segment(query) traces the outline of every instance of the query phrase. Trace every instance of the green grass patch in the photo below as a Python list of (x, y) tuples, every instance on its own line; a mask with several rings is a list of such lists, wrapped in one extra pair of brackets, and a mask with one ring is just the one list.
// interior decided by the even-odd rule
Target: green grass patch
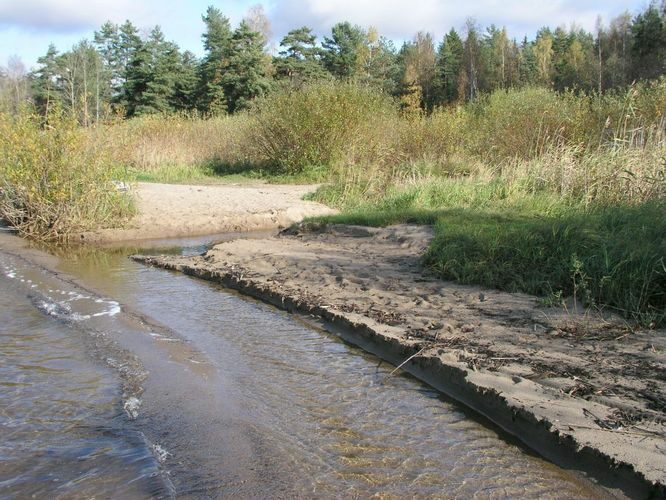
[[(384, 196), (371, 201), (351, 197), (341, 204), (344, 211), (341, 215), (311, 219), (312, 222), (383, 226), (399, 223), (434, 224), (436, 235), (422, 262), (437, 276), (464, 284), (476, 284), (513, 292), (523, 292), (545, 297), (574, 297), (587, 305), (611, 309), (645, 325), (663, 326), (666, 322), (666, 217), (666, 202), (663, 198), (636, 205), (588, 205), (545, 192), (531, 194), (500, 181), (485, 183), (464, 180), (442, 179), (401, 188), (391, 187)], [(339, 188), (328, 186), (315, 193), (315, 198), (341, 201)]]
[(663, 325), (666, 319), (666, 223), (663, 216), (666, 210), (666, 202), (654, 202), (632, 207), (606, 207), (588, 211), (576, 209), (545, 217), (533, 212), (494, 212), (486, 210), (455, 210), (439, 217), (434, 241), (424, 257), (424, 263), (440, 277), (466, 284), (477, 284), (514, 292), (520, 291), (542, 296), (573, 296), (587, 304), (611, 308), (646, 325)]

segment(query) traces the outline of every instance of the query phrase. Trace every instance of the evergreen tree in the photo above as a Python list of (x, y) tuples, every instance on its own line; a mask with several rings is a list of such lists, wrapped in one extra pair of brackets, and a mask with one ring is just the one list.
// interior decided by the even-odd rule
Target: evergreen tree
[(488, 64), (488, 90), (493, 90), (499, 88), (506, 88), (510, 86), (511, 70), (512, 61), (511, 60), (510, 42), (505, 28), (499, 29), (495, 25), (491, 25), (488, 29), (484, 41), (487, 53), (486, 57)]
[(525, 36), (518, 53), (518, 74), (517, 78), (520, 85), (534, 85), (538, 80), (538, 70), (537, 61), (534, 49), (534, 44), (529, 42)]
[(316, 44), (316, 37), (309, 27), (305, 26), (291, 31), (281, 40), (280, 45), (283, 49), (279, 53), (280, 57), (275, 58), (274, 63), (277, 79), (286, 79), (297, 85), (302, 84), (304, 82), (324, 78), (327, 74), (321, 61), (322, 51)]
[(263, 95), (270, 89), (270, 81), (265, 72), (263, 53), (263, 40), (261, 34), (252, 30), (244, 20), (235, 31), (232, 37), (227, 70), (222, 76), (222, 84), (224, 88), (227, 101), (227, 109), (231, 113), (248, 108), (252, 99)]
[(148, 83), (152, 77), (152, 72), (151, 68), (152, 60), (148, 44), (142, 43), (134, 53), (129, 61), (125, 71), (122, 98), (122, 103), (125, 108), (126, 116), (130, 117), (138, 114), (139, 109), (143, 107), (143, 97), (148, 87)]
[(147, 44), (150, 54), (150, 77), (147, 83), (146, 88), (137, 111), (141, 113), (162, 113), (175, 110), (176, 98), (175, 98), (177, 82), (181, 75), (181, 57), (176, 43), (166, 41), (160, 28), (156, 26), (152, 31)]
[(365, 42), (366, 36), (361, 27), (353, 26), (348, 22), (342, 22), (333, 26), (331, 38), (325, 37), (322, 46), (324, 50), (323, 60), (326, 68), (331, 74), (340, 79), (352, 79), (357, 76), (359, 65), (359, 53)]
[(34, 71), (30, 75), (33, 97), (35, 105), (39, 113), (43, 115), (47, 115), (54, 105), (62, 104), (62, 92), (58, 80), (59, 74), (58, 61), (58, 53), (54, 45), (50, 44), (46, 54), (37, 59), (39, 67)]
[(181, 57), (179, 73), (179, 78), (176, 80), (174, 92), (172, 99), (172, 107), (177, 110), (191, 110), (196, 109), (197, 105), (198, 73), (198, 61), (195, 55), (189, 51), (185, 51)]
[(455, 30), (451, 29), (445, 36), (438, 49), (435, 80), (435, 91), (437, 104), (456, 102), (459, 98), (458, 91), (458, 82), (460, 75), (464, 49), (462, 40)]
[(199, 107), (203, 112), (215, 114), (227, 112), (228, 103), (223, 84), (223, 77), (228, 69), (233, 35), (229, 20), (217, 8), (210, 6), (202, 18), (206, 26), (206, 30), (202, 36), (205, 54), (200, 66), (199, 75)]
[(130, 62), (127, 74), (127, 114), (131, 116), (143, 114), (170, 112), (179, 107), (177, 92), (177, 83), (182, 76), (182, 62), (178, 47), (175, 43), (166, 41), (160, 27), (156, 26), (152, 31), (148, 39), (136, 52)]
[(145, 46), (138, 33), (138, 30), (129, 20), (119, 27), (119, 44), (117, 54), (118, 66), (117, 73), (114, 77), (114, 89), (118, 90), (113, 97), (111, 102), (126, 108), (128, 104), (127, 85), (127, 76), (130, 68), (130, 64), (138, 51)]
[(633, 37), (632, 49), (633, 61), (633, 77), (637, 79), (648, 79), (655, 78), (663, 74), (666, 69), (666, 25), (664, 15), (659, 9), (654, 1), (649, 6), (646, 11), (638, 15), (633, 22), (631, 29)]

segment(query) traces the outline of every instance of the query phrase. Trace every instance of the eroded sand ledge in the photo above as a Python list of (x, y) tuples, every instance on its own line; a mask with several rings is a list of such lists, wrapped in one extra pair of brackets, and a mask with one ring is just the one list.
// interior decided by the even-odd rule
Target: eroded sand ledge
[(287, 310), (304, 313), (324, 320), (345, 339), (398, 364), (414, 356), (403, 368), (481, 413), (548, 458), (565, 467), (588, 471), (605, 487), (633, 496), (666, 496), (666, 336), (664, 331), (632, 331), (621, 321), (542, 308), (534, 297), (456, 285), (424, 275), (418, 259), (433, 235), (428, 227), (403, 225), (380, 229), (340, 226), (314, 231), (290, 231), (273, 239), (228, 241), (197, 257), (135, 256), (135, 260), (214, 281)]

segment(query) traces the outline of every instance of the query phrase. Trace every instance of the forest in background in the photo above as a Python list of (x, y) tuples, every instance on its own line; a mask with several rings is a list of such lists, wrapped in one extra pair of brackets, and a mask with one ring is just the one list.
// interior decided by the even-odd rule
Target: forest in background
[(201, 59), (168, 40), (158, 25), (144, 34), (129, 21), (119, 25), (107, 21), (94, 35), (93, 40), (82, 40), (69, 50), (60, 54), (52, 44), (39, 60), (37, 68), (28, 73), (19, 58), (12, 58), (0, 72), (0, 109), (12, 112), (28, 100), (44, 115), (54, 104), (75, 114), (81, 125), (89, 125), (112, 115), (130, 117), (154, 113), (195, 112), (205, 117), (246, 110), (254, 99), (283, 87), (298, 88), (307, 83), (322, 80), (353, 82), (395, 96), (405, 112), (429, 112), (440, 106), (472, 100), (477, 96), (501, 89), (542, 86), (558, 91), (601, 92), (626, 88), (632, 82), (657, 78), (666, 71), (666, 1), (653, 2), (635, 16), (625, 13), (604, 24), (599, 21), (593, 33), (573, 26), (540, 29), (532, 40), (511, 38), (506, 29), (492, 25), (484, 29), (470, 19), (459, 33), (453, 28), (438, 42), (430, 33), (420, 32), (399, 48), (371, 27), (366, 29), (343, 21), (333, 26), (330, 34), (319, 41), (308, 26), (291, 30), (275, 48), (270, 44), (271, 26), (261, 6), (253, 7), (235, 29), (219, 9), (211, 6), (202, 17), (206, 28), (202, 35), (204, 54)]

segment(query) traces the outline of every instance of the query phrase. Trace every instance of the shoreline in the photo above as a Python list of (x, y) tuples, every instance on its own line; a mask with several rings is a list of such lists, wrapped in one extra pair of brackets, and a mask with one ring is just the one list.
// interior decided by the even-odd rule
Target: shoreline
[[(589, 474), (600, 486), (633, 497), (659, 497), (666, 494), (666, 415), (663, 408), (663, 390), (652, 385), (658, 377), (666, 362), (664, 332), (632, 331), (614, 318), (543, 309), (533, 297), (453, 284), (424, 275), (417, 259), (433, 235), (428, 227), (400, 226), (382, 229), (338, 226), (313, 232), (291, 232), (262, 240), (224, 242), (200, 257), (134, 256), (134, 260), (215, 282), (288, 311), (314, 316), (345, 340), (386, 359), (481, 414), (557, 465)], [(606, 361), (614, 366), (601, 367)], [(579, 372), (571, 368), (581, 364)]]
[(315, 190), (317, 186), (307, 185), (273, 185), (269, 184), (247, 185), (197, 185), (146, 183), (137, 183), (136, 191), (137, 215), (124, 227), (85, 232), (73, 235), (72, 241), (87, 244), (103, 244), (154, 239), (193, 237), (219, 233), (246, 232), (285, 228), (308, 217), (338, 213), (325, 205), (301, 199), (307, 194)]

